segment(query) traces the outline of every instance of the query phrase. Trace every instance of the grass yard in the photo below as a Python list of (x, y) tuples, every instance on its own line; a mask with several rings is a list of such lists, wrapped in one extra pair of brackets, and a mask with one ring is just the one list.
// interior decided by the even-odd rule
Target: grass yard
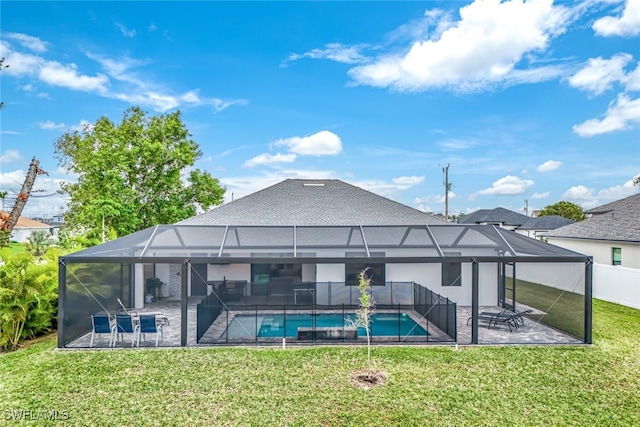
[(556, 328), (567, 332), (576, 337), (581, 339), (584, 335), (584, 296), (579, 294), (536, 283), (518, 279), (516, 281), (516, 302), (542, 310), (547, 314), (543, 316), (531, 314), (529, 317)]
[(67, 418), (65, 425), (124, 425), (128, 426), (181, 425), (329, 426), (350, 425), (454, 426), (611, 425), (632, 426), (640, 423), (640, 311), (594, 300), (594, 345), (581, 347), (477, 347), (455, 350), (451, 347), (375, 347), (371, 352), (377, 368), (387, 373), (387, 383), (369, 390), (358, 389), (350, 383), (349, 373), (364, 366), (367, 350), (362, 347), (324, 347), (280, 350), (275, 348), (214, 348), (142, 350), (57, 351), (52, 337), (13, 353), (0, 355), (0, 420), (10, 420), (24, 410), (33, 417), (57, 412)]
[(26, 246), (25, 244), (12, 242), (7, 247), (12, 254), (17, 254), (26, 252)]

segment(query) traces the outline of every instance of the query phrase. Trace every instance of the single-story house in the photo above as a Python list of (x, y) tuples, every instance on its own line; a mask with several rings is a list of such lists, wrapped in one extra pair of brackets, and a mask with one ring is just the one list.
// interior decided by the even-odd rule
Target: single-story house
[(607, 265), (617, 265), (636, 269), (640, 269), (640, 193), (585, 211), (588, 216), (585, 220), (552, 230), (544, 234), (545, 239), (550, 243), (572, 250), (591, 255), (595, 263)]
[(554, 215), (529, 217), (501, 207), (491, 209), (482, 209), (461, 217), (458, 222), (464, 224), (472, 224), (495, 225), (505, 229), (514, 231), (519, 234), (534, 238), (540, 238), (541, 234), (560, 227), (573, 223), (574, 221), (563, 217)]
[(475, 344), (522, 343), (591, 343), (591, 258), (490, 225), (452, 224), (392, 200), (338, 180), (308, 180), (290, 179), (178, 223), (153, 227), (61, 258), (60, 270), (58, 347), (86, 347), (91, 345), (92, 315), (99, 312), (111, 315), (124, 309), (136, 313), (157, 313), (165, 319), (163, 345), (184, 346), (242, 344), (362, 343), (363, 330), (353, 321), (359, 298), (358, 275), (363, 272), (369, 279), (376, 312), (370, 328), (374, 343), (450, 343)]
[(593, 272), (593, 296), (600, 299), (640, 309), (640, 193), (585, 211), (588, 219), (547, 232), (544, 239), (552, 244), (592, 256), (594, 261)]
[(516, 228), (515, 232), (530, 237), (539, 239), (543, 237), (543, 235), (552, 230), (574, 223), (576, 221), (557, 215), (544, 215), (546, 216), (532, 217)]
[(21, 216), (18, 220), (12, 232), (10, 240), (20, 243), (25, 243), (33, 231), (44, 231), (53, 236), (53, 227), (50, 225), (45, 223)]

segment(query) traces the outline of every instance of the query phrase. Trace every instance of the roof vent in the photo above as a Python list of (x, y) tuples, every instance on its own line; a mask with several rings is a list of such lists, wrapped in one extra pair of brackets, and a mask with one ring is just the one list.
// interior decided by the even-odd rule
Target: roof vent
[(323, 187), (326, 185), (323, 183), (304, 183), (303, 186), (306, 187)]

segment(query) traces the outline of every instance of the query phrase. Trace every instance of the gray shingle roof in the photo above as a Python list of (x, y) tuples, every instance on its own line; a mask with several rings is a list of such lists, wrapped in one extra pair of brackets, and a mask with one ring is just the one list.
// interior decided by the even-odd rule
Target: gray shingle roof
[(428, 214), (339, 180), (311, 180), (289, 179), (272, 186), (215, 208), (205, 213), (182, 221), (177, 224), (206, 225), (380, 225), (408, 225), (425, 224), (429, 225), (446, 224), (446, 222)]
[(556, 215), (547, 215), (539, 217), (533, 218), (529, 218), (525, 223), (521, 225), (518, 229), (527, 230), (552, 230), (574, 223), (574, 221), (564, 217)]
[(500, 207), (489, 210), (487, 209), (482, 209), (474, 212), (468, 215), (463, 216), (459, 221), (459, 223), (470, 224), (495, 223), (502, 223), (506, 225), (517, 226), (524, 224), (529, 218), (526, 216), (501, 207)]
[(582, 221), (571, 224), (546, 233), (550, 237), (559, 237), (604, 240), (636, 242), (640, 244), (640, 194), (636, 194), (605, 205), (603, 205), (585, 212), (593, 214), (592, 216)]

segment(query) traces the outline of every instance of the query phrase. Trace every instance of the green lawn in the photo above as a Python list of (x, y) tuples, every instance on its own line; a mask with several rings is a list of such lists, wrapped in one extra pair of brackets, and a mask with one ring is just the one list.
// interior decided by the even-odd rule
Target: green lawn
[(15, 243), (10, 243), (7, 247), (12, 254), (16, 254), (26, 252), (26, 248), (25, 244), (19, 243), (17, 243), (13, 242)]
[(341, 425), (463, 426), (602, 425), (640, 425), (640, 311), (598, 301), (594, 301), (594, 345), (577, 347), (477, 347), (455, 350), (451, 347), (375, 347), (372, 354), (378, 368), (386, 372), (389, 378), (385, 384), (366, 391), (355, 387), (349, 382), (349, 372), (363, 367), (366, 349), (362, 347), (324, 347), (281, 350), (277, 348), (226, 348), (94, 351), (57, 351), (51, 338), (13, 353), (0, 355), (0, 419), (7, 420), (20, 409), (30, 410), (33, 416), (53, 411), (69, 416), (65, 425), (207, 425), (276, 425), (328, 426)]
[(516, 282), (516, 302), (524, 304), (528, 306), (536, 308), (546, 313), (542, 316), (533, 314), (527, 315), (530, 317), (541, 322), (561, 330), (567, 332), (576, 337), (582, 339), (584, 335), (584, 296), (579, 294), (540, 284), (517, 279)]

